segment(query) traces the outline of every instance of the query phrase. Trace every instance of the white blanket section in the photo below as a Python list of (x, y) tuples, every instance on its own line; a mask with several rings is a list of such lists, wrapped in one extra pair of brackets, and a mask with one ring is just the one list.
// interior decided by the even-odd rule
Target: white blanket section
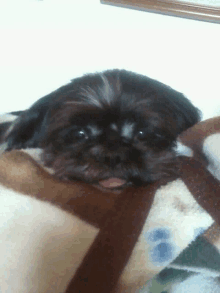
[(41, 201), (31, 197), (23, 195), (8, 189), (0, 185), (0, 232), (1, 236), (0, 247), (0, 293), (60, 293), (64, 292), (69, 282), (82, 261), (86, 253), (96, 237), (98, 230), (87, 223), (74, 216), (47, 202)]

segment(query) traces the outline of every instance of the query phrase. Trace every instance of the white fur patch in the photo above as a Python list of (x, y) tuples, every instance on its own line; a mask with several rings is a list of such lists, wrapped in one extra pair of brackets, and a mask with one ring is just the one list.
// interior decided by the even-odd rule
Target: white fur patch
[(42, 164), (43, 160), (42, 162), (42, 158), (43, 150), (40, 148), (29, 148), (27, 149), (22, 149), (22, 151), (30, 155), (37, 163)]
[(77, 217), (72, 215), (49, 203), (38, 200), (34, 198), (17, 193), (0, 185), (0, 232), (1, 236), (0, 247), (0, 284), (1, 292), (14, 293), (61, 293), (65, 291), (66, 287), (82, 261), (86, 253), (96, 237), (98, 230)]
[(122, 131), (121, 136), (127, 138), (132, 138), (134, 128), (134, 124), (132, 123), (125, 123), (122, 128)]
[(187, 146), (182, 143), (183, 142), (177, 141), (176, 148), (175, 146), (174, 151), (178, 154), (176, 155), (182, 156), (193, 157), (193, 150)]
[(113, 122), (110, 126), (111, 129), (117, 131), (118, 131), (118, 126), (114, 123)]
[(91, 88), (87, 86), (88, 87), (81, 88), (81, 94), (82, 98), (86, 98), (85, 99), (84, 101), (90, 103), (92, 105), (102, 108), (102, 105), (99, 99), (98, 100), (98, 96), (96, 92)]
[(93, 126), (89, 125), (86, 127), (88, 127), (91, 132), (91, 133), (93, 136), (97, 136), (101, 134), (102, 132), (103, 131), (99, 129), (96, 125), (91, 125)]
[(103, 97), (108, 105), (111, 105), (112, 100), (115, 94), (114, 91), (114, 89), (109, 82), (108, 78), (103, 74), (100, 74), (101, 77), (103, 82), (104, 87), (101, 90), (102, 97)]
[(209, 162), (208, 170), (212, 173), (213, 176), (219, 180), (220, 180), (220, 135), (218, 132), (217, 134), (213, 134), (209, 136), (204, 140), (203, 147), (203, 151), (207, 158)]

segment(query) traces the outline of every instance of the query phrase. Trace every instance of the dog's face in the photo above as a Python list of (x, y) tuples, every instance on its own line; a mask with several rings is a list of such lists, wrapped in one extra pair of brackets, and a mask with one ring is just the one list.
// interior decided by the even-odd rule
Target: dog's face
[[(198, 110), (180, 93), (156, 81), (140, 75), (122, 70), (112, 70), (99, 74), (87, 75), (74, 80), (68, 85), (40, 100), (19, 118), (8, 138), (9, 148), (40, 146), (44, 148), (44, 160), (46, 165), (53, 168), (58, 177), (65, 180), (80, 180), (107, 188), (122, 188), (129, 185), (141, 185), (175, 174), (174, 162), (175, 155), (174, 148), (176, 139), (179, 134), (197, 122), (199, 118)], [(18, 130), (20, 130), (20, 141), (18, 135)]]

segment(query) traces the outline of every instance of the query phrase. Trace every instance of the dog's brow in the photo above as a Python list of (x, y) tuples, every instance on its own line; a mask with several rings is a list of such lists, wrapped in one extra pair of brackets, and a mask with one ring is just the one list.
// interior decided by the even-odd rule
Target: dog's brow
[(121, 136), (129, 138), (131, 138), (133, 133), (134, 127), (134, 123), (125, 123), (122, 128)]
[(94, 125), (89, 125), (87, 126), (89, 130), (90, 130), (92, 135), (97, 136), (101, 134), (102, 132), (103, 131), (96, 126)]
[(118, 126), (114, 123), (113, 122), (110, 126), (111, 129), (117, 131), (118, 131)]

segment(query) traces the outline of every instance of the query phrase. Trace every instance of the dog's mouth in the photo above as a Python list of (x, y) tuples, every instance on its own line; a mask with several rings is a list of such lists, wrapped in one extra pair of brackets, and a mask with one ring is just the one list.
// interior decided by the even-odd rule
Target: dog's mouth
[(127, 183), (127, 181), (123, 179), (115, 177), (112, 177), (102, 180), (99, 181), (99, 185), (105, 188), (109, 189), (113, 189), (120, 188), (126, 185)]

